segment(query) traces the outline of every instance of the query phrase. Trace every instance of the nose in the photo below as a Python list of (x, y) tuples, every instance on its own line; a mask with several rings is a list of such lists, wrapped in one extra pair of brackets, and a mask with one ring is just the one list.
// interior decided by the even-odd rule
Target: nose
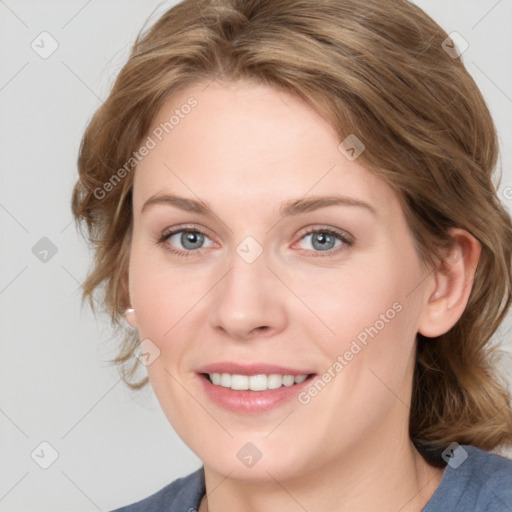
[(252, 263), (245, 262), (236, 252), (231, 259), (230, 269), (216, 288), (212, 300), (210, 319), (212, 327), (216, 330), (238, 341), (246, 341), (258, 337), (269, 337), (283, 330), (287, 323), (287, 314), (283, 287), (274, 274), (267, 266), (267, 262), (263, 254)]

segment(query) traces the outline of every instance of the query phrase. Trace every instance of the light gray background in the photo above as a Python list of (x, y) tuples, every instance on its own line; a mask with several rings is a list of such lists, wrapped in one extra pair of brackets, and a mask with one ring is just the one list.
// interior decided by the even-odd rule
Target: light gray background
[[(131, 2), (120, 0), (76, 0), (58, 1), (0, 0), (0, 112), (0, 326), (1, 346), (0, 369), (0, 511), (106, 511), (147, 496), (174, 479), (195, 470), (201, 463), (180, 441), (168, 423), (150, 389), (137, 393), (129, 391), (106, 361), (114, 356), (116, 349), (106, 319), (95, 319), (89, 310), (80, 308), (80, 285), (89, 263), (88, 250), (75, 231), (69, 206), (71, 190), (76, 178), (76, 157), (81, 135), (89, 118), (107, 94), (114, 77), (128, 56), (129, 46), (152, 11), (154, 18), (175, 3), (150, 0)], [(512, 209), (512, 0), (430, 0), (416, 2), (449, 32), (458, 31), (470, 44), (463, 58), (487, 100), (499, 130), (502, 147), (503, 181), (501, 191), (508, 208)], [(49, 32), (60, 46), (48, 59), (42, 59), (30, 46), (43, 30)], [(58, 459), (47, 469), (42, 469), (30, 455), (45, 440), (58, 452)], [(46, 262), (38, 260), (31, 249), (42, 237), (48, 237), (59, 251)], [(512, 332), (509, 321), (499, 330), (508, 351), (512, 351)]]

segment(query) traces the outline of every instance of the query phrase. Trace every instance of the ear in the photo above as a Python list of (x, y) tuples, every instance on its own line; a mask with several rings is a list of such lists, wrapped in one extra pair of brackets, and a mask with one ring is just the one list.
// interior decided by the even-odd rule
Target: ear
[(426, 337), (437, 337), (447, 332), (455, 325), (462, 315), (467, 305), (471, 291), (474, 277), (481, 251), (480, 243), (470, 234), (462, 229), (455, 228), (450, 230), (453, 243), (448, 253), (438, 264), (432, 275), (433, 288), (420, 316), (418, 327), (418, 332)]
[[(137, 329), (137, 322), (135, 309), (130, 306), (123, 311), (123, 315), (125, 319), (132, 328)], [(124, 304), (131, 304), (129, 289), (128, 275), (127, 271), (121, 280), (121, 285), (123, 293), (123, 300)]]
[(124, 317), (125, 319), (132, 328), (137, 329), (137, 325), (136, 314), (135, 309), (131, 308), (127, 308), (124, 313)]

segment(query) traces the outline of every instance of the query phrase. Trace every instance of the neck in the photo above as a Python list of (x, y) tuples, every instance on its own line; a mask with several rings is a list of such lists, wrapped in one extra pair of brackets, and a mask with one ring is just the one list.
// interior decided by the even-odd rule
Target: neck
[(314, 471), (278, 481), (269, 476), (268, 480), (255, 482), (230, 479), (205, 466), (206, 497), (198, 512), (217, 512), (225, 510), (238, 510), (242, 512), (302, 512), (306, 510), (328, 510), (334, 512), (367, 512), (378, 510), (382, 512), (419, 512), (426, 504), (441, 481), (444, 470), (427, 465), (408, 438), (404, 443), (382, 442), (358, 446), (341, 459)]

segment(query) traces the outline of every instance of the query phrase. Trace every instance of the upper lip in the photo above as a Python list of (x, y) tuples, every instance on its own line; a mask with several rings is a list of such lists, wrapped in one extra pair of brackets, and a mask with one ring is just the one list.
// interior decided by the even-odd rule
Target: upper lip
[(293, 375), (291, 376), (308, 375), (312, 373), (311, 371), (288, 367), (267, 363), (256, 363), (246, 364), (231, 362), (218, 362), (206, 365), (198, 369), (196, 373), (223, 373), (245, 375), (272, 374)]

